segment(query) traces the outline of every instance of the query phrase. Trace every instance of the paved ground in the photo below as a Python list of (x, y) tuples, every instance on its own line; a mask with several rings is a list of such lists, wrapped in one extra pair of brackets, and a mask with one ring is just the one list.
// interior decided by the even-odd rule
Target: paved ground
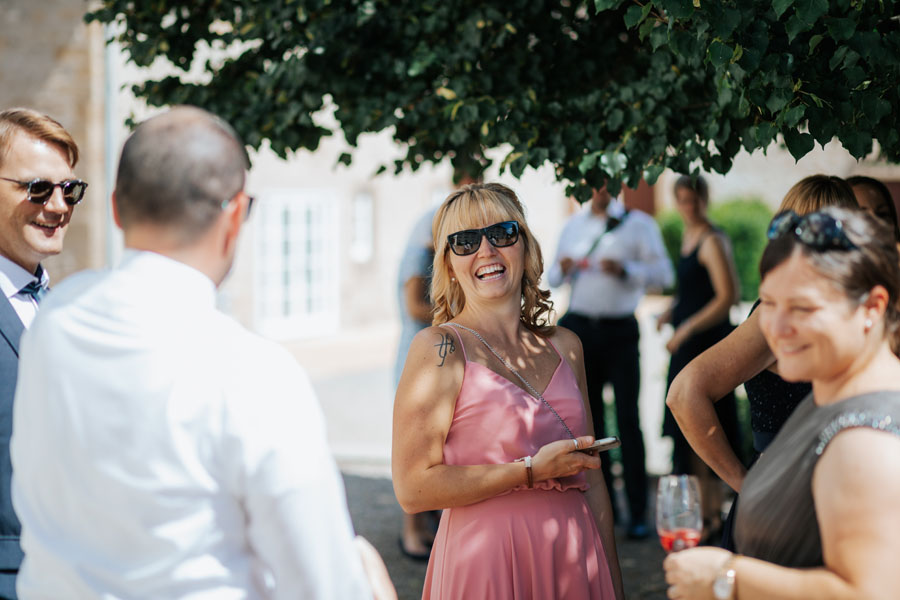
[[(344, 477), (350, 510), (357, 533), (371, 541), (384, 558), (401, 600), (414, 600), (420, 598), (426, 567), (426, 563), (410, 560), (401, 554), (398, 543), (402, 512), (396, 502), (390, 480), (376, 475), (365, 476), (345, 473)], [(645, 541), (637, 542), (626, 540), (622, 532), (617, 530), (617, 546), (625, 583), (626, 597), (630, 600), (660, 600), (665, 598), (665, 586), (661, 564), (665, 556), (655, 536)]]

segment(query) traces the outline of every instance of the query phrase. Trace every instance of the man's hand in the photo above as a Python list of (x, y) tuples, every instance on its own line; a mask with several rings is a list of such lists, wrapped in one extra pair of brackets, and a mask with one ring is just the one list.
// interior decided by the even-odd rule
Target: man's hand
[(397, 600), (397, 595), (385, 565), (377, 550), (364, 538), (356, 535), (354, 542), (361, 559), (365, 573), (372, 589), (374, 600)]
[(605, 273), (619, 277), (623, 277), (625, 274), (625, 269), (622, 263), (618, 261), (610, 259), (601, 259), (599, 264), (602, 271)]
[(575, 266), (575, 261), (570, 257), (561, 257), (559, 264), (564, 276), (567, 276)]

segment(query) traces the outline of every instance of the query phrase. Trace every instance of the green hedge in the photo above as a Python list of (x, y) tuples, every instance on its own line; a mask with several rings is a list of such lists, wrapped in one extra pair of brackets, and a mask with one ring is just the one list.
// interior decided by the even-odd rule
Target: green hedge
[[(758, 198), (738, 198), (728, 201), (715, 203), (710, 206), (709, 213), (710, 220), (724, 231), (731, 240), (741, 288), (741, 300), (752, 301), (757, 298), (759, 283), (758, 263), (767, 242), (766, 230), (774, 212)], [(683, 229), (683, 223), (677, 211), (670, 209), (658, 214), (657, 218), (670, 259), (677, 265)]]

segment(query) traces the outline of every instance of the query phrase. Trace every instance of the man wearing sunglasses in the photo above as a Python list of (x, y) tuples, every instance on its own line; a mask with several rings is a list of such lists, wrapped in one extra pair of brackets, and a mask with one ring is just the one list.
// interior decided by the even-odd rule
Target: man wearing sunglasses
[(8, 442), (11, 432), (13, 399), (16, 386), (20, 337), (36, 316), (38, 302), (46, 291), (49, 279), (47, 273), (40, 264), (42, 260), (61, 251), (66, 230), (75, 206), (82, 198), (87, 184), (75, 178), (73, 170), (78, 158), (78, 148), (71, 135), (54, 119), (30, 109), (15, 108), (0, 111), (0, 292), (0, 429), (0, 598), (15, 598), (15, 579), (22, 557), (19, 541), (20, 525), (11, 503), (11, 468)]
[[(639, 350), (639, 329), (634, 313), (647, 288), (663, 288), (672, 284), (674, 275), (659, 229), (652, 217), (640, 211), (625, 211), (619, 202), (614, 202), (605, 187), (595, 191), (590, 203), (568, 220), (561, 234), (556, 258), (548, 274), (549, 285), (556, 287), (568, 282), (572, 291), (568, 310), (559, 323), (575, 332), (581, 340), (584, 349), (587, 383), (596, 437), (608, 436), (604, 417), (603, 388), (608, 382), (613, 386), (618, 432), (622, 445), (623, 473), (630, 517), (626, 533), (631, 539), (644, 539), (650, 534), (646, 524), (647, 484), (644, 447), (638, 408), (640, 377)], [(603, 461), (602, 468), (608, 490), (614, 490), (609, 461)]]
[(110, 271), (77, 275), (58, 285), (24, 339), (12, 447), (15, 505), (22, 523), (23, 562), (17, 583), (23, 598), (368, 598), (372, 595), (355, 545), (340, 474), (328, 449), (322, 415), (308, 379), (292, 357), (278, 345), (254, 335), (216, 309), (216, 290), (231, 269), (251, 200), (244, 190), (248, 159), (243, 145), (229, 125), (199, 108), (178, 107), (142, 123), (126, 141), (119, 164), (113, 200), (114, 214), (124, 234), (125, 253), (120, 264)]

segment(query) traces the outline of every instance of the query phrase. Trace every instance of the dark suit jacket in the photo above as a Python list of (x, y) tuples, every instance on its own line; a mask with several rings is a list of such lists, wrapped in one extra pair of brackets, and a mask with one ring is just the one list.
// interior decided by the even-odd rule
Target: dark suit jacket
[(15, 598), (15, 578), (24, 554), (19, 546), (20, 524), (13, 510), (11, 498), (11, 482), (12, 470), (9, 449), (9, 443), (12, 430), (12, 407), (17, 378), (19, 341), (24, 330), (24, 325), (4, 294), (0, 294), (0, 599)]

